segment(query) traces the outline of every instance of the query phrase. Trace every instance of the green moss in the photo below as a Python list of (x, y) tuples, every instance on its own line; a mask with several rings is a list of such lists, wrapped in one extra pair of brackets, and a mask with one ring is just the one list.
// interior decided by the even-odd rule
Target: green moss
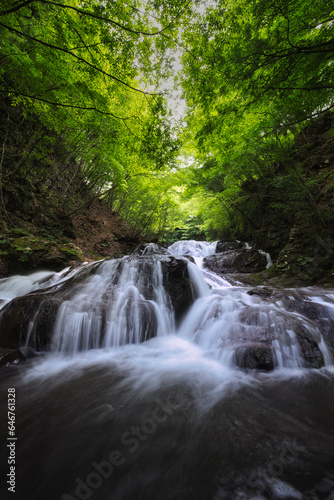
[(66, 255), (66, 256), (75, 260), (78, 260), (82, 262), (84, 261), (84, 257), (82, 252), (80, 248), (71, 243), (65, 245), (58, 247), (58, 250), (62, 253)]
[(28, 235), (20, 238), (15, 239), (11, 244), (12, 248), (13, 248), (20, 251), (21, 250), (40, 251), (44, 251), (50, 246), (50, 242), (34, 236), (32, 235)]
[(11, 229), (4, 232), (0, 239), (0, 256), (6, 260), (10, 269), (16, 269), (22, 265), (33, 268), (38, 267), (46, 267), (52, 269), (60, 269), (67, 265), (72, 261), (82, 262), (85, 260), (81, 249), (73, 244), (66, 241), (59, 242), (55, 238), (41, 237), (20, 229)]
[(261, 285), (265, 283), (266, 281), (263, 276), (263, 273), (259, 273), (255, 274), (251, 274), (251, 277), (253, 281), (259, 285)]

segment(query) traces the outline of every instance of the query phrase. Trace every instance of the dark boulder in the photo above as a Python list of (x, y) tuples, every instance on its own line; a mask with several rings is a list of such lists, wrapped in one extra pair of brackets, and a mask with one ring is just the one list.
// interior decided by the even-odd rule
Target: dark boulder
[(25, 296), (18, 297), (12, 300), (4, 309), (1, 313), (0, 326), (0, 343), (1, 347), (12, 349), (16, 349), (26, 344), (27, 340), (29, 345), (34, 349), (41, 350), (53, 341), (51, 340), (53, 326), (58, 309), (62, 301), (51, 295), (40, 293), (32, 293)]
[[(155, 337), (157, 334), (158, 325), (157, 320), (152, 302), (141, 300), (136, 306), (137, 311), (135, 315), (132, 314), (134, 307), (133, 301), (129, 299), (124, 309), (126, 320), (126, 335), (123, 340), (124, 344), (135, 343), (136, 340), (134, 332), (138, 332), (140, 338), (140, 342), (143, 342)], [(101, 339), (103, 341), (103, 335)]]
[(243, 369), (255, 369), (269, 371), (273, 370), (276, 364), (275, 358), (275, 354), (274, 350), (272, 346), (261, 343), (255, 343), (247, 345), (242, 345), (236, 348), (234, 352), (234, 361), (237, 366)]
[(38, 357), (38, 355), (32, 348), (28, 347), (21, 347), (20, 350), (23, 355), (24, 356), (26, 360), (32, 359)]
[(245, 247), (245, 243), (240, 241), (232, 240), (226, 240), (222, 241), (218, 241), (216, 247), (216, 253), (220, 253), (228, 251), (240, 249), (244, 249)]
[(50, 350), (52, 343), (53, 328), (59, 307), (66, 300), (70, 300), (85, 283), (90, 276), (96, 272), (97, 268), (101, 263), (94, 263), (94, 264), (80, 268), (75, 275), (64, 281), (39, 291), (35, 291), (13, 299), (0, 311), (0, 346), (11, 349), (15, 349), (20, 348), (26, 345), (34, 350)]
[(209, 269), (209, 270), (218, 274), (233, 273), (256, 273), (265, 270), (267, 265), (267, 261), (265, 255), (261, 254), (256, 250), (250, 249), (240, 249), (238, 250), (230, 250), (205, 257), (204, 260), (204, 266)]
[(140, 291), (146, 300), (153, 300), (155, 285), (153, 275), (157, 265), (161, 265), (162, 279), (162, 284), (169, 297), (170, 305), (173, 309), (175, 314), (176, 325), (178, 326), (192, 304), (194, 300), (188, 274), (188, 264), (186, 259), (173, 256), (166, 250), (166, 253), (156, 254), (145, 254), (138, 256), (133, 254), (122, 262), (120, 269), (121, 270), (123, 265), (130, 261), (134, 263), (143, 279), (144, 284), (142, 284)]
[(311, 368), (320, 368), (324, 366), (324, 359), (322, 354), (319, 348), (318, 342), (311, 336), (309, 332), (306, 332), (301, 330), (297, 330), (296, 334), (300, 348), (302, 357), (304, 361), (305, 366)]
[[(127, 328), (120, 343), (131, 343), (139, 340), (145, 341), (157, 335), (157, 320), (154, 306), (152, 301), (157, 300), (155, 293), (157, 286), (157, 269), (161, 266), (162, 275), (160, 279), (167, 294), (166, 306), (174, 309), (177, 326), (194, 301), (188, 275), (187, 260), (177, 258), (167, 253), (156, 255), (133, 255), (126, 258), (96, 263), (81, 267), (76, 273), (64, 281), (39, 291), (35, 291), (23, 296), (15, 298), (4, 307), (0, 314), (0, 346), (10, 349), (16, 349), (26, 345), (38, 351), (43, 350), (50, 350), (54, 346), (52, 337), (59, 307), (65, 302), (70, 311), (81, 314), (90, 314), (92, 318), (100, 318), (99, 331), (93, 332), (97, 341), (102, 346), (106, 332), (106, 314), (117, 300), (118, 294), (121, 290), (119, 280), (124, 269), (127, 273), (132, 266), (136, 269), (134, 286), (138, 288), (140, 299), (134, 308), (131, 296), (125, 305)], [(94, 297), (90, 297), (84, 289), (90, 278), (96, 274), (100, 274), (99, 286)], [(92, 346), (97, 344), (92, 338)], [(132, 333), (140, 331), (139, 336)], [(137, 316), (132, 311), (137, 311)], [(80, 300), (76, 298), (83, 296)]]
[(246, 292), (248, 293), (246, 294), (252, 295), (256, 295), (262, 297), (269, 297), (273, 295), (274, 290), (271, 288), (263, 286), (259, 286)]
[(334, 353), (334, 301), (327, 296), (321, 289), (311, 288), (306, 288), (302, 289), (288, 289), (282, 298), (282, 304), (287, 311), (299, 314), (300, 316), (313, 323), (329, 347), (332, 353)]
[[(259, 343), (272, 349), (274, 345), (276, 350), (283, 357), (283, 363), (289, 366), (296, 358), (298, 351), (303, 366), (311, 368), (321, 368), (324, 364), (323, 355), (319, 347), (321, 339), (317, 325), (310, 322), (294, 314), (280, 310), (275, 310), (268, 304), (263, 304), (256, 307), (249, 306), (245, 306), (241, 312), (239, 318), (241, 322), (240, 328), (239, 339), (242, 345), (250, 341), (253, 343)], [(258, 363), (259, 352), (256, 350), (250, 350), (247, 346), (247, 356), (242, 352), (242, 357), (236, 360), (239, 367), (238, 360), (242, 360), (247, 358), (247, 364), (251, 364), (249, 360), (252, 355), (254, 356), (254, 364)], [(275, 358), (272, 359), (276, 363)], [(239, 363), (246, 363), (243, 361)]]
[(175, 318), (177, 326), (178, 326), (193, 303), (194, 300), (189, 280), (187, 263), (184, 259), (173, 257), (167, 257), (161, 260), (161, 264), (163, 276), (163, 285), (170, 297), (172, 306), (175, 312)]

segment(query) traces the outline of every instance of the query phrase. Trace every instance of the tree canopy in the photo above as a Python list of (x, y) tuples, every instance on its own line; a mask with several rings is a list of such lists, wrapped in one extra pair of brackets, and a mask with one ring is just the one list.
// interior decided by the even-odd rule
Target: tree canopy
[[(304, 176), (300, 165), (291, 163), (283, 173), (282, 164), (291, 153), (300, 130), (311, 120), (327, 113), (334, 107), (333, 38), (334, 6), (333, 1), (285, 0), (198, 0), (191, 2), (184, 0), (87, 1), (3, 0), (0, 12), (0, 99), (4, 118), (1, 127), (0, 189), (17, 177), (26, 179), (32, 174), (45, 185), (52, 172), (50, 151), (63, 150), (67, 160), (63, 163), (67, 173), (64, 192), (68, 193), (68, 184), (78, 182), (94, 196), (102, 196), (140, 231), (151, 237), (165, 234), (183, 221), (203, 221), (202, 227), (209, 237), (218, 237), (225, 227), (234, 227), (237, 232), (246, 224), (256, 226), (254, 212), (263, 197), (272, 197), (272, 203), (278, 206), (281, 189), (297, 192), (295, 202), (308, 204), (322, 224), (325, 218), (312, 194), (312, 186)], [(166, 95), (161, 92), (162, 82), (174, 77), (173, 66), (180, 58), (182, 66), (174, 86), (181, 87), (187, 108), (186, 121), (175, 126)], [(14, 138), (14, 130), (20, 120), (10, 115), (9, 108), (19, 109), (25, 119), (34, 116), (37, 120), (26, 137)], [(64, 209), (67, 214), (81, 208), (70, 204)], [(254, 194), (252, 182), (258, 182), (258, 188)], [(1, 194), (1, 210), (5, 209)]]
[[(324, 115), (334, 107), (334, 78), (333, 69), (334, 43), (334, 5), (331, 1), (283, 0), (216, 0), (201, 12), (194, 13), (189, 22), (192, 29), (183, 29), (183, 68), (179, 78), (188, 106), (186, 140), (190, 154), (195, 157), (194, 168), (190, 170), (191, 186), (190, 193), (200, 186), (207, 194), (204, 208), (208, 227), (216, 234), (233, 219), (235, 228), (239, 223), (251, 223), (252, 216), (246, 218), (245, 213), (253, 213), (256, 208), (255, 197), (242, 209), (245, 193), (241, 193), (244, 183), (266, 177), (269, 184), (277, 172), (280, 162), (290, 153), (293, 141), (303, 127), (312, 119)], [(304, 191), (306, 201), (310, 202), (310, 191), (298, 170), (298, 165), (290, 166), (288, 176), (292, 176), (294, 189)]]
[(173, 164), (175, 153), (178, 148), (176, 137), (172, 132), (164, 97), (157, 89), (158, 79), (169, 76), (170, 68), (168, 58), (159, 57), (172, 42), (173, 30), (184, 5), (175, 3), (171, 9), (168, 2), (154, 4), (150, 2), (103, 2), (95, 1), (83, 2), (69, 0), (64, 3), (41, 0), (14, 2), (7, 0), (3, 3), (0, 15), (0, 34), (2, 42), (0, 52), (0, 95), (3, 99), (10, 98), (12, 106), (21, 106), (25, 115), (34, 114), (44, 126), (63, 136), (72, 149), (79, 151), (78, 156), (88, 176), (110, 188), (109, 182), (124, 187), (127, 178), (140, 172), (166, 168), (169, 163)]

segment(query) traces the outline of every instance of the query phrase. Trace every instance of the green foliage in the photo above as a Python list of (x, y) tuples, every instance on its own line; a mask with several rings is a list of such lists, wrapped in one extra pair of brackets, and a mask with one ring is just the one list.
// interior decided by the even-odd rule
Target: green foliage
[(206, 235), (202, 228), (203, 226), (203, 221), (201, 217), (197, 215), (198, 216), (190, 216), (185, 220), (183, 222), (181, 226), (174, 229), (171, 233), (167, 233), (166, 237), (167, 243), (172, 243), (181, 240), (191, 240), (202, 241), (206, 239)]
[[(0, 210), (6, 217), (6, 209), (28, 220), (34, 218), (36, 198), (47, 207), (58, 204), (67, 216), (86, 206), (80, 199), (90, 200), (100, 196), (120, 195), (128, 190), (129, 200), (134, 177), (147, 176), (150, 180), (156, 171), (168, 171), (174, 167), (180, 142), (172, 126), (165, 97), (153, 90), (161, 79), (170, 75), (171, 67), (167, 52), (174, 42), (180, 17), (185, 6), (184, 2), (171, 4), (164, 0), (158, 3), (135, 1), (131, 4), (107, 0), (106, 2), (69, 0), (66, 4), (44, 0), (18, 3), (3, 0), (0, 13), (0, 111), (2, 116), (0, 132), (3, 154), (0, 158)], [(142, 199), (136, 200), (129, 210), (128, 219), (141, 227), (147, 227), (140, 215), (147, 206), (150, 211), (155, 206), (163, 212), (156, 217), (162, 219), (165, 212), (164, 203), (156, 204), (147, 187), (137, 193)], [(18, 187), (30, 185), (21, 196)]]
[[(296, 217), (310, 217), (323, 227), (327, 225), (328, 211), (325, 215), (314, 195), (323, 183), (317, 176), (310, 177), (305, 166), (309, 168), (310, 146), (314, 148), (313, 138), (296, 142), (302, 129), (312, 119), (326, 114), (333, 106), (334, 88), (333, 60), (334, 52), (334, 4), (330, 2), (311, 2), (303, 0), (261, 0), (250, 2), (243, 0), (217, 0), (203, 7), (201, 13), (195, 12), (185, 22), (186, 29), (182, 32), (183, 42), (186, 49), (183, 54), (183, 67), (179, 77), (188, 106), (187, 127), (184, 133), (185, 147), (195, 159), (187, 181), (189, 193), (201, 188), (204, 192), (197, 212), (202, 215), (206, 232), (212, 238), (220, 237), (227, 228), (233, 234), (253, 233), (259, 229), (258, 219), (264, 220), (262, 212), (265, 208), (272, 214), (274, 210), (283, 223), (291, 225)], [(295, 154), (303, 155), (303, 149), (308, 152), (305, 163), (297, 165)]]
[(138, 175), (128, 179), (126, 190), (117, 189), (106, 199), (112, 209), (117, 211), (123, 219), (127, 221), (129, 225), (135, 228), (138, 234), (148, 239), (158, 239), (162, 240), (166, 239), (166, 234), (175, 228), (180, 221), (179, 195), (175, 187), (177, 180), (177, 172), (157, 173)]
[[(257, 212), (266, 210), (271, 217), (289, 226), (297, 218), (313, 218), (323, 227), (329, 224), (328, 203), (320, 203), (320, 194), (329, 196), (333, 182), (322, 162), (322, 152), (313, 161), (323, 173), (310, 172), (308, 160), (314, 141), (312, 136), (300, 141), (303, 128), (313, 119), (326, 115), (333, 106), (334, 5), (331, 1), (287, 0), (220, 0), (187, 2), (183, 0), (125, 1), (69, 0), (64, 4), (45, 0), (17, 3), (3, 0), (0, 14), (0, 110), (3, 118), (0, 124), (0, 209), (6, 217), (6, 208), (28, 221), (34, 220), (38, 207), (60, 205), (65, 219), (90, 204), (97, 197), (102, 198), (142, 235), (149, 239), (169, 239), (176, 227), (181, 237), (205, 236), (210, 239), (220, 238), (226, 230), (235, 235), (255, 232), (266, 218), (262, 213), (260, 224)], [(183, 67), (177, 79), (187, 103), (187, 127), (175, 127), (165, 98), (158, 90), (162, 80), (173, 75), (173, 59), (182, 55)], [(332, 141), (333, 128), (326, 123), (327, 141)], [(47, 214), (48, 224), (52, 224), (51, 208)], [(183, 142), (182, 158), (177, 158)]]
[(318, 109), (330, 106), (333, 93), (334, 76), (329, 62), (334, 50), (333, 35), (333, 15), (334, 5), (330, 2), (311, 2), (303, 0), (261, 0), (254, 2), (243, 0), (217, 0), (206, 9), (202, 17), (194, 17), (192, 30), (184, 30), (183, 37), (188, 51), (184, 53), (185, 74), (184, 85), (187, 95), (194, 103), (199, 104), (211, 114), (215, 111), (226, 120), (226, 114), (234, 114), (237, 118), (247, 109), (262, 111), (263, 116), (267, 115), (267, 122), (274, 118), (277, 126), (283, 121), (304, 118)]
[(302, 267), (306, 267), (312, 264), (314, 260), (314, 258), (313, 257), (309, 257), (302, 255), (297, 259), (298, 265), (299, 263)]
[[(157, 93), (150, 94), (136, 82), (137, 76), (144, 80), (152, 71), (152, 56), (157, 36), (153, 36), (158, 30), (150, 25), (147, 6), (142, 7), (138, 1), (133, 5), (108, 1), (102, 4), (92, 1), (85, 4), (72, 0), (64, 4), (39, 0), (13, 8), (13, 4), (8, 0), (3, 3), (0, 21), (1, 53), (0, 91), (2, 95), (10, 95), (13, 104), (23, 103), (26, 115), (35, 112), (46, 127), (59, 133), (66, 131), (70, 144), (74, 136), (81, 132), (79, 145), (83, 151), (94, 143), (88, 162), (99, 151), (100, 161), (105, 161), (113, 150), (115, 160), (110, 168), (120, 177), (124, 175), (124, 153), (146, 129), (154, 116), (156, 135), (163, 135), (164, 141), (168, 140), (168, 123), (165, 119), (160, 132), (156, 117), (156, 107), (164, 114), (164, 103)], [(162, 62), (159, 67), (155, 64), (157, 78), (164, 74)], [(165, 21), (173, 22), (169, 16)]]

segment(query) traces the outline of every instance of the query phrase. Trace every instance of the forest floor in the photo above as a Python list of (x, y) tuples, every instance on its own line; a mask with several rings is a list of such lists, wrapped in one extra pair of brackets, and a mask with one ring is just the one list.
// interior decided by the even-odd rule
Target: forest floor
[(91, 207), (73, 216), (74, 231), (76, 236), (72, 242), (81, 249), (85, 257), (85, 260), (89, 261), (107, 257), (117, 257), (128, 253), (132, 250), (134, 246), (142, 242), (142, 240), (131, 227), (116, 214), (100, 201), (95, 201)]

